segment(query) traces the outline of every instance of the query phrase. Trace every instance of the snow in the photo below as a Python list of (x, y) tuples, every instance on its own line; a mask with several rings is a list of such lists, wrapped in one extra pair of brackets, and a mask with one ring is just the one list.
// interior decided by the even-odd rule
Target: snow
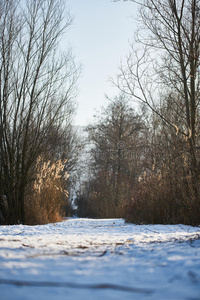
[(194, 227), (182, 225), (140, 225), (128, 224), (122, 219), (108, 219), (102, 220), (72, 218), (59, 223), (36, 226), (28, 226), (20, 225), (0, 227), (0, 294), (1, 300), (32, 300), (36, 298), (52, 300), (73, 299), (146, 299), (150, 300), (163, 299), (185, 299), (189, 300), (200, 299), (200, 227)]

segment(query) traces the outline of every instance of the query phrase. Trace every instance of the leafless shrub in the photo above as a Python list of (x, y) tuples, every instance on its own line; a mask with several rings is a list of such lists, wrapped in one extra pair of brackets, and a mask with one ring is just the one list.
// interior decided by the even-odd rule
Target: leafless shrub
[[(192, 181), (192, 179), (189, 175), (185, 176), (184, 171), (178, 170), (171, 165), (170, 169), (164, 168), (160, 173), (151, 173), (147, 178), (141, 177), (137, 185), (136, 184), (134, 194), (130, 202), (126, 208), (126, 219), (128, 222), (150, 224), (179, 224), (179, 223), (197, 226), (200, 222), (200, 207), (198, 203)], [(200, 186), (199, 182), (197, 186)]]

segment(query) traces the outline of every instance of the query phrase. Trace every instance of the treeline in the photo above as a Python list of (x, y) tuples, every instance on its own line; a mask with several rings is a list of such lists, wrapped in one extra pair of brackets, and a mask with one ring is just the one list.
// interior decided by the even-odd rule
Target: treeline
[[(119, 96), (109, 100), (108, 105), (96, 117), (95, 122), (87, 127), (88, 143), (85, 159), (81, 142), (73, 128), (72, 119), (75, 108), (76, 86), (80, 68), (75, 65), (71, 50), (61, 51), (59, 43), (72, 21), (64, 6), (64, 0), (32, 0), (28, 1), (2, 0), (0, 4), (0, 224), (37, 224), (60, 221), (65, 216), (72, 213), (72, 206), (76, 206), (78, 216), (100, 218), (125, 217), (127, 221), (138, 223), (181, 223), (195, 225), (200, 225), (200, 108), (200, 0), (143, 0), (139, 6), (139, 27), (129, 55), (120, 68), (119, 75), (112, 81), (120, 90)], [(71, 202), (70, 191), (78, 188), (76, 199)], [(80, 175), (81, 181), (79, 185), (73, 178), (73, 174)], [(81, 156), (83, 165), (76, 165)]]
[(76, 94), (76, 86), (79, 70), (75, 65), (70, 48), (62, 53), (59, 47), (59, 42), (72, 21), (64, 6), (64, 1), (60, 0), (51, 1), (47, 0), (42, 1), (38, 0), (23, 1), (3, 0), (0, 4), (0, 224), (34, 224), (58, 221), (66, 214), (65, 210), (69, 211), (70, 205), (68, 193), (70, 181), (68, 175), (73, 169), (78, 156), (77, 151), (80, 145), (75, 133), (72, 129), (72, 116), (75, 108), (74, 101)]
[[(135, 40), (132, 45), (130, 54), (120, 68), (120, 73), (114, 83), (120, 90), (122, 94), (110, 103), (101, 116), (96, 119), (96, 124), (88, 127), (88, 131), (93, 147), (91, 151), (92, 158), (90, 175), (77, 199), (78, 211), (79, 215), (98, 217), (126, 217), (127, 221), (138, 223), (180, 223), (196, 225), (200, 225), (200, 124), (199, 120), (200, 114), (199, 106), (200, 100), (200, 1), (178, 0), (173, 1), (143, 0), (139, 6), (139, 28)], [(126, 102), (126, 98), (136, 101), (140, 107), (137, 113)]]
[[(192, 172), (187, 155), (188, 149), (188, 139), (179, 133), (178, 127), (167, 126), (158, 116), (147, 111), (135, 111), (132, 107), (130, 100), (128, 101), (124, 94), (109, 100), (108, 106), (102, 110), (96, 118), (96, 122), (88, 126), (86, 130), (88, 134), (90, 147), (90, 161), (87, 160), (88, 176), (83, 182), (76, 199), (77, 211), (78, 216), (82, 217), (105, 218), (114, 218), (119, 217), (126, 218), (127, 221), (137, 223), (154, 223), (175, 224), (180, 223), (196, 225), (200, 223), (200, 209), (198, 193), (199, 182), (196, 177), (193, 177)], [(162, 106), (162, 113), (168, 115), (173, 105), (172, 100), (168, 99), (168, 103), (169, 107)], [(174, 106), (173, 114), (170, 115), (171, 121), (176, 120), (177, 125), (177, 112)]]

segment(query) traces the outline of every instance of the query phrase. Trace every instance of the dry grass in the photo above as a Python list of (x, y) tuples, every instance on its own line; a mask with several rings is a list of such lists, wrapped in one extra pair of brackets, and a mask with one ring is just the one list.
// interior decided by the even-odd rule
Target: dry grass
[(53, 222), (57, 222), (62, 220), (64, 215), (63, 208), (64, 203), (68, 200), (68, 193), (65, 188), (65, 184), (67, 179), (69, 175), (64, 170), (66, 160), (60, 160), (53, 162), (49, 161), (47, 162), (40, 156), (37, 161), (36, 170), (36, 178), (32, 186), (31, 192), (27, 195), (26, 200), (26, 224), (43, 224)]

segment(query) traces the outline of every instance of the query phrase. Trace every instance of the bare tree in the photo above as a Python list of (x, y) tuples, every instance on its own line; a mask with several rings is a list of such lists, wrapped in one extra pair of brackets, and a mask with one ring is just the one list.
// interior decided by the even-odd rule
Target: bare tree
[[(187, 198), (191, 197), (197, 216), (200, 208), (199, 182), (200, 178), (199, 159), (199, 127), (200, 65), (200, 0), (144, 0), (140, 2), (132, 0), (139, 4), (139, 27), (135, 41), (132, 45), (130, 54), (127, 58), (125, 65), (121, 66), (121, 72), (117, 79), (116, 85), (124, 92), (148, 108), (159, 117), (161, 121), (168, 129), (164, 130), (162, 126), (158, 126), (157, 130), (161, 129), (162, 137), (165, 145), (170, 138), (170, 144), (173, 144), (176, 149), (183, 149), (184, 153), (184, 164), (182, 159), (179, 160), (184, 170), (182, 181), (182, 189), (188, 189)], [(186, 206), (186, 211), (190, 206)]]
[[(164, 122), (171, 126), (177, 125), (171, 123), (169, 119), (160, 113), (158, 107), (158, 100), (163, 98), (170, 92), (177, 92), (177, 98), (176, 102), (180, 104), (180, 113), (184, 118), (184, 124), (178, 131), (188, 137), (188, 141), (193, 169), (197, 171), (198, 162), (196, 148), (198, 141), (197, 137), (198, 133), (196, 129), (198, 125), (199, 95), (199, 61), (200, 55), (199, 51), (200, 37), (200, 1), (196, 0), (177, 0), (173, 1), (169, 0), (160, 1), (156, 0), (152, 0), (148, 1), (144, 0), (140, 8), (140, 21), (145, 29), (138, 36), (137, 40), (140, 44), (140, 50), (136, 49), (135, 45), (132, 46), (132, 52), (127, 60), (127, 67), (122, 68), (117, 84), (121, 89), (149, 106), (155, 112), (160, 115)], [(143, 51), (141, 45), (144, 45)]]
[[(166, 125), (173, 127), (186, 137), (188, 146), (188, 155), (190, 162), (188, 167), (190, 168), (194, 178), (198, 177), (199, 172), (198, 168), (199, 162), (198, 156), (199, 136), (197, 128), (199, 127), (198, 119), (199, 113), (199, 88), (200, 84), (199, 77), (199, 66), (200, 54), (199, 50), (200, 40), (200, 1), (196, 0), (166, 0), (162, 1), (156, 0), (152, 0), (148, 1), (144, 0), (140, 8), (140, 23), (143, 30), (138, 33), (137, 40), (141, 48), (136, 48), (136, 45), (132, 45), (132, 51), (130, 55), (127, 59), (126, 67), (121, 67), (121, 73), (118, 78), (117, 84), (121, 90), (125, 92), (149, 107), (152, 111), (160, 116)], [(179, 113), (183, 121), (180, 127), (171, 122), (170, 118), (163, 115), (159, 108), (159, 101), (166, 101), (170, 92), (177, 96), (173, 98), (175, 104), (179, 105)]]
[[(10, 223), (24, 222), (24, 200), (25, 190), (30, 181), (32, 181), (31, 170), (39, 154), (43, 151), (44, 141), (53, 125), (60, 124), (70, 112), (76, 91), (75, 86), (78, 76), (78, 70), (75, 65), (70, 50), (64, 53), (59, 50), (59, 43), (65, 31), (70, 25), (72, 20), (65, 8), (63, 0), (34, 0), (26, 1), (2, 0), (0, 7), (0, 154), (1, 158), (0, 167), (0, 208), (4, 215), (5, 222)], [(5, 198), (7, 207), (5, 211)]]

